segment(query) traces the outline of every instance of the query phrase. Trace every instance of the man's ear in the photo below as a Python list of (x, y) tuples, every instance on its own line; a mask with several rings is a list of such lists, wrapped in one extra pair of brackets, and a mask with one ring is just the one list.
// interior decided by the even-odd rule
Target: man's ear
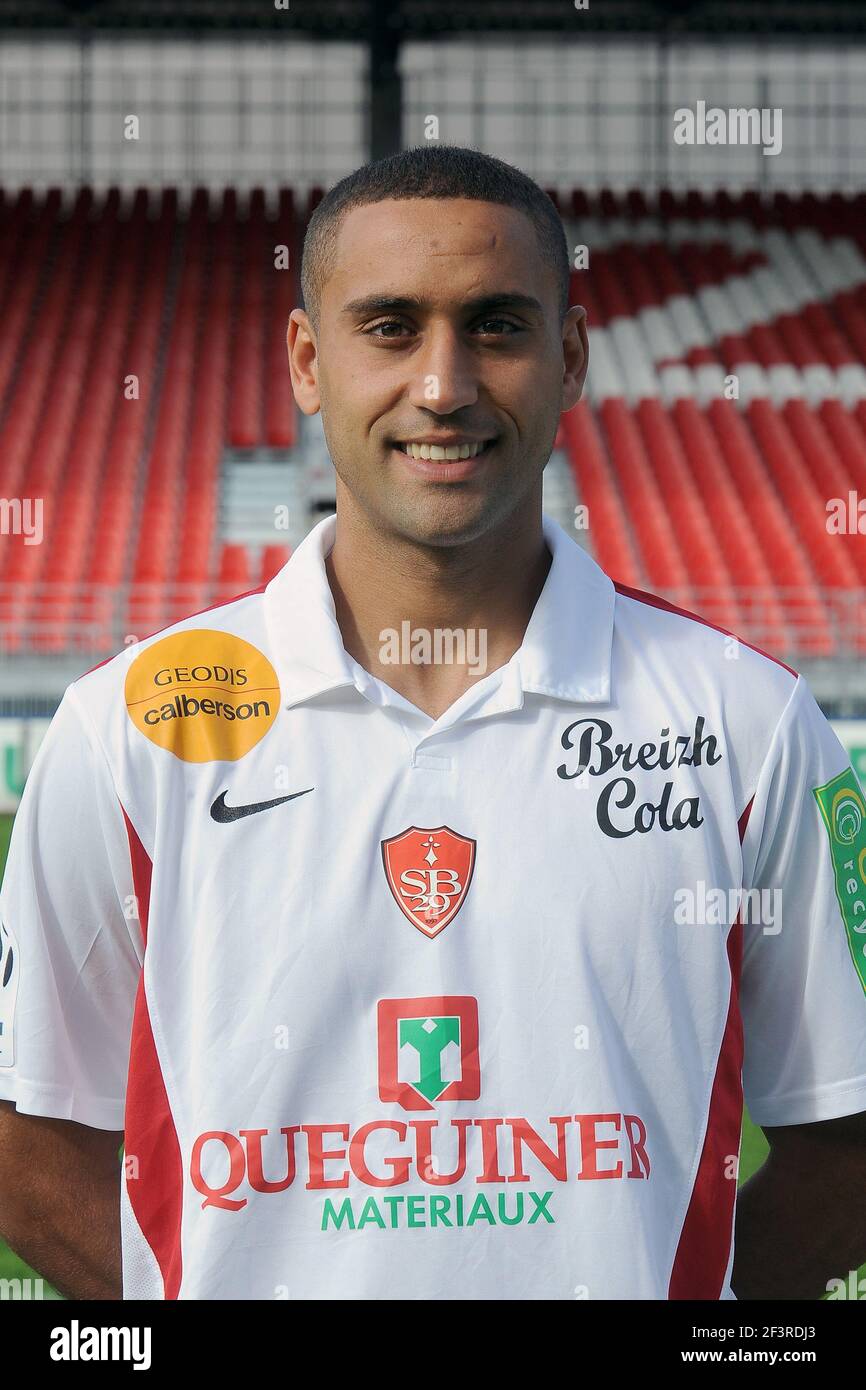
[(313, 415), (320, 410), (316, 337), (306, 311), (296, 308), (291, 313), (287, 330), (286, 343), (293, 394), (300, 409), (305, 415)]
[(581, 306), (572, 306), (567, 312), (563, 321), (562, 333), (564, 369), (563, 382), (563, 412), (570, 410), (576, 405), (582, 395), (588, 364), (589, 349), (586, 322), (586, 310)]

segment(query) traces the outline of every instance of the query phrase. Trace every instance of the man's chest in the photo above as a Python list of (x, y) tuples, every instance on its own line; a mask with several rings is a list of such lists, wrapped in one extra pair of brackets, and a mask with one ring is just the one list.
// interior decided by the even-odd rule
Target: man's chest
[[(690, 1152), (718, 1055), (731, 995), (728, 893), (739, 881), (739, 841), (719, 762), (700, 757), (675, 767), (633, 765), (623, 752), (615, 768), (597, 751), (576, 774), (574, 717), (495, 728), (479, 722), (471, 736), (413, 750), (403, 730), (396, 745), (373, 748), (360, 737), (279, 745), (230, 767), (220, 763), (191, 782), (180, 827), (165, 819), (156, 845), (145, 973), (150, 1008), (165, 1069), (174, 1079), (193, 1158), (228, 1144), (241, 1173), (242, 1147), (264, 1135), (266, 1172), (279, 1171), (286, 1142), (303, 1168), (305, 1188), (286, 1170), (290, 1190), (387, 1183), (395, 1144), (425, 1173), (427, 1142), (434, 1146), (436, 1171), (491, 1182), (518, 1181), (525, 1145), (538, 1180), (553, 1171), (557, 1183), (619, 1177), (625, 1189), (643, 1184), (655, 1162), (673, 1164), (677, 1145)], [(695, 816), (622, 821), (610, 835), (600, 808), (615, 802), (658, 805), (695, 800)], [(721, 916), (678, 909), (682, 891), (702, 883), (726, 890)], [(629, 778), (635, 796), (607, 790), (614, 778)], [(224, 1179), (201, 1171), (199, 1191)]]
[(375, 989), (403, 970), (423, 981), (438, 974), (483, 973), (509, 989), (537, 983), (540, 968), (577, 982), (590, 977), (614, 988), (640, 970), (651, 977), (674, 961), (716, 964), (736, 913), (741, 872), (737, 820), (723, 739), (707, 717), (663, 724), (620, 712), (594, 714), (566, 709), (505, 720), (481, 720), (437, 739), (415, 740), (400, 721), (357, 719), (336, 722), (322, 738), (323, 722), (278, 723), (269, 739), (240, 761), (182, 769), (183, 787), (166, 784), (154, 847), (151, 943), (177, 980), (194, 968), (199, 987), (238, 989), (247, 978), (269, 989), (268, 962), (288, 989), (320, 988), (324, 977), (341, 980), (348, 994)]

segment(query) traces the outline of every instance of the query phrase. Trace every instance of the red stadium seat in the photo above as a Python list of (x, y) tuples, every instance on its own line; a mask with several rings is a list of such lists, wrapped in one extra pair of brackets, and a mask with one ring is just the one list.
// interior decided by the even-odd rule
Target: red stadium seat
[[(866, 197), (661, 190), (657, 199), (611, 185), (592, 195), (579, 188), (558, 198), (567, 217), (601, 230), (587, 269), (570, 274), (570, 298), (587, 308), (592, 348), (585, 400), (561, 419), (556, 442), (568, 458), (577, 497), (590, 511), (589, 543), (602, 566), (626, 586), (653, 589), (781, 655), (827, 656), (864, 645), (843, 623), (866, 588), (866, 537), (827, 530), (828, 501), (866, 495)], [(222, 471), (225, 451), (290, 450), (298, 443), (298, 419), (287, 373), (284, 330), (299, 293), (297, 273), (304, 214), (288, 187), (276, 193), (196, 190), (185, 212), (175, 189), (138, 190), (125, 202), (115, 187), (101, 194), (84, 188), (65, 212), (59, 190), (0, 195), (0, 497), (42, 497), (47, 544), (0, 546), (0, 611), (4, 651), (88, 650), (121, 621), (137, 637), (273, 577), (291, 553), (286, 546), (246, 547), (221, 543)], [(724, 377), (737, 378), (739, 399), (723, 399)], [(273, 264), (276, 245), (289, 248), (287, 269)]]
[(292, 553), (290, 547), (277, 544), (271, 544), (264, 547), (262, 551), (259, 570), (259, 582), (266, 585), (288, 561)]

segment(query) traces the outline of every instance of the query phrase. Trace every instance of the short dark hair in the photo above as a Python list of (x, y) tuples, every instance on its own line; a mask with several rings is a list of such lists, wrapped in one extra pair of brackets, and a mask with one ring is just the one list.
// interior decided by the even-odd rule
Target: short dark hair
[(333, 186), (315, 208), (307, 227), (302, 255), (301, 282), (304, 303), (314, 328), (318, 327), (320, 294), (332, 264), (337, 238), (344, 214), (357, 207), (391, 199), (433, 199), (464, 198), (514, 207), (525, 213), (534, 225), (542, 256), (553, 268), (558, 279), (560, 317), (568, 310), (570, 266), (565, 232), (558, 210), (550, 197), (526, 174), (501, 160), (469, 148), (444, 145), (425, 145), (364, 165)]

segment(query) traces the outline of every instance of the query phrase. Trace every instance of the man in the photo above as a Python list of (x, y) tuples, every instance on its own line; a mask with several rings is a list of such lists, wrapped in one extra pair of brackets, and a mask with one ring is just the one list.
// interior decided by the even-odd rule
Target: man
[[(306, 312), (293, 311), (287, 337), (293, 389), (304, 413), (320, 411), (337, 475), (337, 517), (321, 521), (270, 585), (146, 639), (70, 685), (26, 784), (1, 903), (8, 974), (0, 1057), (1, 1108), (0, 1231), (66, 1294), (119, 1296), (121, 1226), (124, 1298), (820, 1298), (828, 1281), (866, 1259), (866, 968), (863, 956), (864, 799), (841, 747), (795, 671), (650, 596), (618, 588), (541, 510), (542, 478), (561, 414), (579, 400), (588, 361), (583, 310), (568, 307), (568, 258), (561, 224), (548, 198), (519, 171), (470, 150), (430, 147), (360, 169), (326, 195), (308, 229), (302, 270)], [(734, 1251), (736, 1174), (743, 1093), (772, 1150), (738, 1202)], [(119, 1197), (116, 1151), (126, 1144)]]

